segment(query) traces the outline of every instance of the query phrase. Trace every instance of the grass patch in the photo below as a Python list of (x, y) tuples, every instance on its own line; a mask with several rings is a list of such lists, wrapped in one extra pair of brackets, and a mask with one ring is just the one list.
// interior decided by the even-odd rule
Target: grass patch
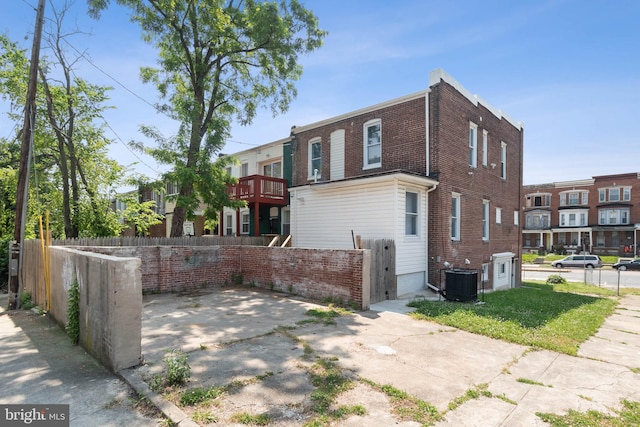
[(360, 379), (365, 383), (374, 388), (386, 394), (390, 399), (395, 414), (402, 420), (408, 420), (417, 422), (423, 425), (432, 425), (437, 421), (441, 420), (442, 416), (436, 407), (424, 401), (414, 397), (403, 391), (396, 388), (389, 384), (381, 385), (367, 379)]
[(449, 411), (453, 411), (467, 401), (480, 398), (482, 396), (489, 397), (493, 397), (491, 392), (487, 391), (488, 385), (486, 384), (482, 384), (467, 390), (464, 395), (456, 398), (448, 404)]
[(517, 378), (516, 380), (517, 382), (532, 385), (542, 386), (545, 387), (549, 387), (551, 388), (553, 386), (547, 386), (544, 384), (540, 382), (526, 378)]
[(217, 423), (218, 421), (218, 417), (214, 415), (209, 411), (196, 411), (192, 416), (192, 420), (197, 423), (205, 423), (203, 424)]
[(615, 415), (605, 414), (601, 412), (593, 410), (585, 412), (581, 412), (570, 409), (566, 415), (560, 415), (536, 412), (536, 415), (545, 422), (554, 427), (587, 426), (618, 427), (635, 426), (640, 425), (640, 402), (636, 402), (627, 400), (622, 400), (622, 410), (615, 411)]
[(350, 315), (353, 313), (349, 310), (341, 307), (330, 305), (326, 308), (320, 308), (312, 309), (308, 310), (305, 314), (313, 318), (298, 322), (298, 324), (315, 323), (319, 323), (327, 325), (336, 325), (335, 319), (342, 316)]
[(230, 418), (231, 422), (236, 422), (245, 425), (262, 425), (260, 426), (268, 425), (271, 420), (271, 418), (268, 414), (264, 414), (252, 415), (246, 412), (241, 412), (243, 413), (233, 414)]
[(323, 358), (319, 358), (316, 363), (311, 366), (309, 370), (310, 380), (311, 384), (316, 388), (311, 394), (312, 410), (318, 414), (327, 414), (329, 406), (337, 396), (353, 387), (353, 382), (342, 374), (342, 371), (334, 359)]
[(268, 371), (264, 374), (255, 376), (255, 377), (243, 380), (236, 380), (221, 386), (197, 387), (184, 391), (179, 394), (179, 402), (181, 406), (194, 406), (207, 404), (228, 392), (239, 389), (239, 388), (265, 380), (273, 375), (273, 372)]
[(474, 333), (519, 344), (537, 347), (576, 356), (579, 345), (595, 333), (606, 317), (613, 313), (617, 302), (611, 299), (578, 294), (555, 290), (556, 285), (537, 285), (533, 287), (525, 287), (493, 292), (485, 294), (485, 304), (473, 304), (442, 301), (416, 301), (409, 304), (417, 310), (409, 315), (417, 319), (433, 321)]

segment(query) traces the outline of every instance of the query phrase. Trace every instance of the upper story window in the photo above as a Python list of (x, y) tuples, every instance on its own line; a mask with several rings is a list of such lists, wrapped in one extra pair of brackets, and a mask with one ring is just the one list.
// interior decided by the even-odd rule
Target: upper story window
[(560, 206), (588, 205), (588, 191), (566, 191), (559, 194), (560, 200)]
[(451, 214), (451, 227), (450, 231), (451, 239), (458, 241), (460, 240), (460, 229), (461, 207), (461, 198), (460, 194), (456, 193), (452, 193)]
[(377, 167), (381, 167), (381, 146), (382, 142), (381, 121), (379, 120), (373, 120), (364, 124), (364, 160), (363, 158), (364, 169)]
[(263, 175), (265, 176), (277, 178), (281, 178), (282, 176), (282, 165), (280, 161), (279, 161), (268, 164), (264, 164), (263, 167)]
[(527, 212), (525, 215), (525, 229), (545, 229), (550, 227), (550, 212)]
[(630, 211), (627, 207), (622, 209), (599, 209), (599, 216), (598, 225), (616, 225), (629, 224), (629, 215)]
[(507, 176), (506, 166), (507, 158), (507, 145), (505, 142), (501, 142), (501, 156), (500, 165), (501, 169), (500, 170), (502, 179), (506, 180)]
[(526, 208), (535, 207), (549, 207), (551, 204), (551, 194), (547, 193), (544, 194), (541, 193), (537, 194), (530, 194), (526, 196)]
[(599, 202), (608, 202), (631, 201), (631, 187), (612, 187), (610, 188), (603, 188), (599, 189)]
[(488, 132), (487, 130), (483, 130), (482, 147), (482, 164), (483, 166), (487, 166), (488, 162)]
[(240, 177), (246, 177), (249, 175), (248, 168), (248, 163), (242, 163), (241, 166), (241, 170)]
[(473, 167), (477, 167), (477, 126), (474, 122), (469, 122), (469, 166)]
[(169, 182), (167, 183), (166, 184), (166, 194), (169, 195), (175, 195), (179, 193), (179, 188), (177, 183), (175, 182)]
[(489, 226), (490, 202), (487, 200), (483, 200), (482, 213), (482, 241), (489, 241)]
[(418, 193), (412, 192), (406, 192), (405, 205), (405, 234), (409, 236), (418, 236)]
[(322, 154), (321, 143), (321, 138), (314, 138), (309, 141), (309, 148), (308, 175), (309, 179), (317, 178), (321, 177)]
[(231, 176), (232, 176), (232, 167), (226, 167), (225, 169), (227, 174)]

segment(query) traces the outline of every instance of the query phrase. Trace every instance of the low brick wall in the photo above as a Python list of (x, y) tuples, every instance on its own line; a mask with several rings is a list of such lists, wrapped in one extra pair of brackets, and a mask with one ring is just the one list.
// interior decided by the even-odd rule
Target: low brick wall
[(287, 248), (255, 246), (205, 246), (199, 247), (177, 246), (133, 247), (78, 247), (76, 249), (120, 257), (133, 257), (141, 259), (142, 292), (158, 293), (192, 291), (209, 286), (218, 286), (236, 283), (241, 280), (245, 284), (251, 284), (261, 288), (277, 290), (319, 300), (329, 298), (352, 304), (363, 310), (369, 309), (370, 263), (370, 252), (366, 250), (342, 250)]

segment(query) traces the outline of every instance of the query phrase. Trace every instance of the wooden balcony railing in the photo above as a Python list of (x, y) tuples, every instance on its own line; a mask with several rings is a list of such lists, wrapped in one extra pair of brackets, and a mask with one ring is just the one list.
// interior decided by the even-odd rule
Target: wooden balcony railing
[(284, 206), (288, 204), (287, 183), (285, 179), (271, 177), (260, 175), (253, 175), (246, 177), (240, 178), (237, 184), (230, 186), (230, 191), (233, 198), (243, 200), (249, 203), (263, 203)]

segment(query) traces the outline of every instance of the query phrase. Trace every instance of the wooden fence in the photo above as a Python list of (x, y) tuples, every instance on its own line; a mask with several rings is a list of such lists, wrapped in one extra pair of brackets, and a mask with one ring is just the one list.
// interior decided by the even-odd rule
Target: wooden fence
[(379, 240), (362, 240), (360, 244), (361, 249), (371, 249), (371, 268), (370, 291), (370, 302), (371, 304), (386, 300), (392, 300), (397, 298), (397, 280), (395, 268), (395, 256), (396, 252), (395, 247), (395, 243), (393, 240), (381, 239)]
[(239, 237), (233, 236), (203, 236), (193, 237), (186, 236), (182, 237), (114, 237), (65, 239), (52, 240), (52, 245), (57, 246), (221, 246), (226, 245), (247, 246), (267, 246), (274, 237), (262, 236), (243, 236)]

